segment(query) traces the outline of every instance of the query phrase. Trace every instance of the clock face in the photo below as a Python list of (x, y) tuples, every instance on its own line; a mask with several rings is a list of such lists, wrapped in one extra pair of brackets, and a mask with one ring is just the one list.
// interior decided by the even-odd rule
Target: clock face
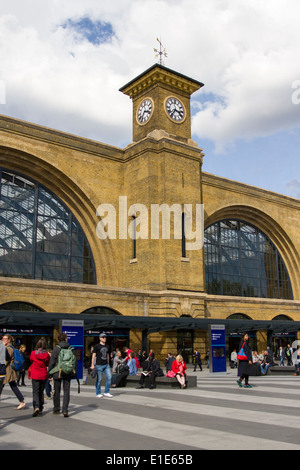
[(152, 114), (153, 110), (153, 103), (151, 99), (149, 98), (147, 98), (143, 100), (138, 109), (137, 114), (137, 120), (139, 123), (140, 124), (145, 124), (150, 118)]
[(167, 114), (172, 121), (177, 122), (182, 122), (185, 118), (185, 109), (181, 101), (174, 97), (168, 97), (165, 103), (165, 107)]

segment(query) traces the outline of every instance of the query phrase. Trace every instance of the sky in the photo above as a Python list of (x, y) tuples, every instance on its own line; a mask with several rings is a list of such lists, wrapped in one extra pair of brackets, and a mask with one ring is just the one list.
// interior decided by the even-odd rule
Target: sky
[(300, 30), (299, 26), (300, 4), (299, 0), (196, 0), (28, 0), (0, 0), (0, 114), (31, 122), (123, 148), (132, 141), (132, 104), (130, 98), (119, 92), (120, 88), (157, 62), (154, 49), (158, 47), (158, 37), (168, 52), (163, 64), (206, 85), (191, 96), (192, 124), (192, 137), (205, 153), (203, 171), (296, 198), (300, 198)]

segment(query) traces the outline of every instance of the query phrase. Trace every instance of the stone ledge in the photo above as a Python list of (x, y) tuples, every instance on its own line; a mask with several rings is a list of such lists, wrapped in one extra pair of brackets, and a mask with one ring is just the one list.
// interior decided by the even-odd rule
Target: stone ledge
[[(179, 384), (176, 378), (171, 378), (164, 376), (160, 377), (156, 377), (155, 384), (156, 388), (179, 388)], [(126, 379), (126, 387), (137, 387), (139, 383), (140, 379), (140, 375), (133, 376), (128, 376)], [(197, 387), (197, 376), (187, 376), (187, 388), (193, 388)], [(96, 379), (93, 379), (88, 373), (87, 378), (87, 385), (95, 385)], [(149, 377), (146, 377), (144, 383), (145, 388), (149, 388), (150, 384), (150, 380)], [(103, 373), (102, 387), (105, 383), (106, 378), (104, 373)]]
[[(172, 378), (164, 376), (156, 377), (155, 382), (155, 388), (172, 388), (179, 389), (180, 386), (176, 378)], [(140, 374), (135, 376), (128, 376), (126, 380), (126, 387), (137, 387), (139, 383), (140, 379)], [(197, 387), (197, 376), (187, 376), (187, 388), (193, 388)], [(146, 376), (144, 383), (144, 388), (149, 388), (150, 384), (150, 378)]]
[(270, 366), (268, 370), (268, 375), (293, 375), (295, 372), (295, 366)]

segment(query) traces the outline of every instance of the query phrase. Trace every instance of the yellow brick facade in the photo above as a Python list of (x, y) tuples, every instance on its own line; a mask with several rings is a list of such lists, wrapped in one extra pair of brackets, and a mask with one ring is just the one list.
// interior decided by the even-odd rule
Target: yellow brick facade
[[(188, 89), (184, 79), (179, 77), (179, 83), (169, 84), (156, 82), (147, 89), (142, 81), (141, 87), (131, 91), (133, 102), (133, 143), (122, 149), (3, 116), (0, 119), (0, 166), (9, 170), (18, 172), (41, 183), (61, 199), (74, 214), (85, 233), (94, 256), (97, 285), (86, 285), (23, 279), (1, 278), (0, 304), (15, 301), (32, 303), (46, 312), (79, 313), (96, 306), (107, 306), (123, 315), (138, 316), (172, 317), (178, 318), (185, 314), (195, 318), (214, 318), (222, 320), (235, 313), (242, 313), (256, 320), (270, 320), (279, 315), (286, 315), (293, 320), (300, 321), (300, 296), (299, 273), (300, 234), (299, 201), (291, 198), (202, 172), (203, 152), (191, 139), (189, 101), (194, 88)], [(238, 218), (255, 225), (271, 239), (281, 254), (290, 276), (294, 300), (264, 299), (207, 295), (205, 288), (203, 250), (188, 251), (186, 258), (182, 259), (181, 240), (141, 239), (136, 241), (137, 255), (133, 260), (133, 239), (99, 240), (96, 231), (100, 218), (97, 214), (99, 204), (112, 204), (117, 210), (117, 221), (119, 221), (119, 196), (126, 196), (128, 206), (139, 203), (145, 205), (151, 215), (151, 204), (204, 204), (205, 227), (224, 218)], [(150, 126), (139, 127), (136, 118), (137, 107), (143, 98), (150, 95), (156, 109), (170, 93), (174, 94), (176, 90), (186, 109), (187, 115), (182, 128), (161, 113), (149, 120)], [(176, 332), (159, 332), (149, 336), (149, 347), (153, 348), (162, 361), (168, 351), (176, 352), (177, 340)], [(194, 332), (194, 345), (204, 354), (207, 348), (206, 332), (198, 330)], [(132, 329), (130, 333), (130, 346), (136, 350), (141, 349), (141, 331)], [(263, 334), (260, 334), (260, 346), (264, 347)], [(132, 220), (128, 216), (127, 225)]]

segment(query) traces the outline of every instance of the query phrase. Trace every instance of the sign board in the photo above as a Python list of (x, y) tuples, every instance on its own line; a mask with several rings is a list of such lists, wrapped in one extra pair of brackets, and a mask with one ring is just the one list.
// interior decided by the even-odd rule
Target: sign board
[(68, 342), (74, 349), (74, 354), (76, 355), (77, 363), (77, 375), (78, 379), (83, 379), (83, 356), (84, 346), (83, 342), (84, 334), (84, 321), (80, 320), (60, 320), (60, 331), (67, 334)]
[(209, 347), (210, 353), (210, 372), (226, 372), (226, 357), (225, 334), (225, 325), (210, 325), (210, 336), (209, 340), (210, 348)]

